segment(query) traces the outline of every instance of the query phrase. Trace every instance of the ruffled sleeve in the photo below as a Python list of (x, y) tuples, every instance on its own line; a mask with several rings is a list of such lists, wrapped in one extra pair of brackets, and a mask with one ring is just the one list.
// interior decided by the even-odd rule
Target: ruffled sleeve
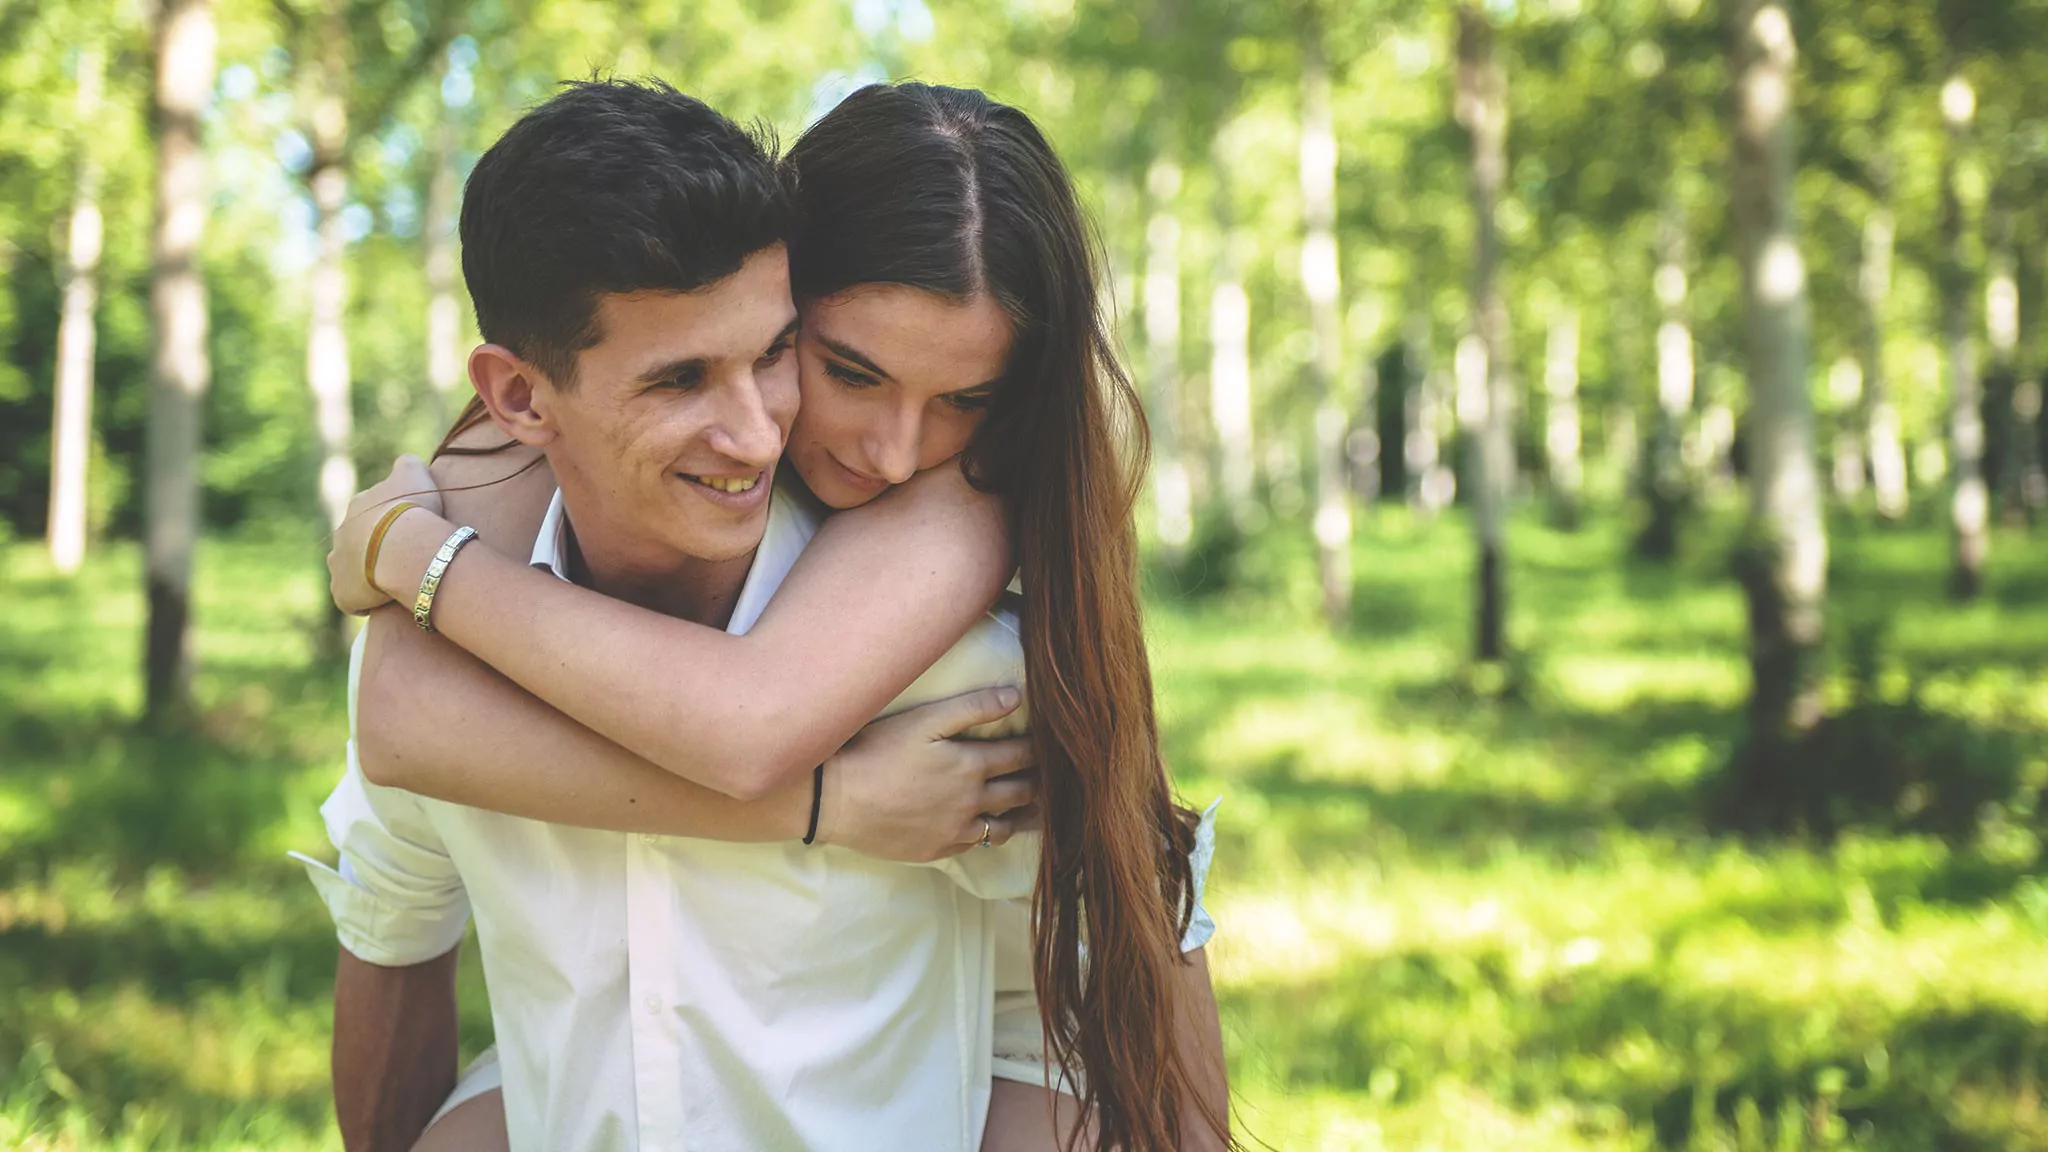
[(1216, 924), (1203, 903), (1207, 876), (1213, 859), (1215, 844), (1215, 815), (1221, 803), (1220, 796), (1205, 809), (1199, 821), (1190, 855), (1190, 861), (1194, 894), (1194, 907), (1189, 926), (1181, 941), (1181, 948), (1184, 953), (1204, 946), (1216, 932)]

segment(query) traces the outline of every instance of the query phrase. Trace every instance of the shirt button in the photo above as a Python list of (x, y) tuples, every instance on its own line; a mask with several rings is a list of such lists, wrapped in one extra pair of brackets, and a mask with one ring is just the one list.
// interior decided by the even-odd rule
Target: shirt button
[(655, 834), (643, 833), (639, 838), (645, 843), (651, 845), (657, 843), (659, 838)]
[(654, 995), (648, 995), (645, 1000), (645, 1007), (650, 1015), (659, 1015), (662, 1009), (662, 1002), (660, 998)]

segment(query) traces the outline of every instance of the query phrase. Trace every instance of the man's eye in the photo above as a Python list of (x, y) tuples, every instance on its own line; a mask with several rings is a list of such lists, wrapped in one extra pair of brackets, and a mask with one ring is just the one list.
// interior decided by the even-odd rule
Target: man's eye
[(825, 366), (826, 373), (851, 388), (871, 388), (878, 382), (872, 377), (849, 368), (840, 363), (828, 361)]
[(791, 349), (791, 341), (785, 340), (778, 343), (766, 351), (758, 362), (764, 365), (774, 365)]
[(701, 384), (702, 378), (700, 374), (688, 373), (669, 377), (658, 382), (655, 387), (666, 390), (687, 391), (697, 388)]

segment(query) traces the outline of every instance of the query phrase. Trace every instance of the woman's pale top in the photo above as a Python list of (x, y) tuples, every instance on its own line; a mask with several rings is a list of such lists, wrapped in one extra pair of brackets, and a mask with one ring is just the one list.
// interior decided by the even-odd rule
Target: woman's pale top
[[(475, 914), (499, 1048), (512, 1149), (732, 1151), (774, 1148), (853, 1152), (889, 1147), (975, 1152), (982, 1140), (992, 1075), (1048, 1084), (1031, 975), (1028, 896), (1037, 876), (1037, 836), (926, 867), (878, 861), (830, 845), (744, 844), (567, 828), (454, 805), (371, 784), (362, 777), (351, 740), (346, 775), (322, 809), (342, 870), (305, 861), (348, 951), (371, 963), (404, 967), (446, 953)], [(891, 712), (998, 683), (1022, 683), (1015, 614), (1001, 604), (894, 703)], [(765, 534), (727, 630), (750, 628), (821, 521), (799, 498), (775, 492)], [(567, 524), (558, 493), (534, 548), (533, 563), (566, 578)], [(1199, 888), (1213, 834), (1205, 817), (1196, 859)], [(1201, 911), (1184, 947), (1199, 946), (1214, 928)], [(349, 676), (352, 736), (361, 643)]]

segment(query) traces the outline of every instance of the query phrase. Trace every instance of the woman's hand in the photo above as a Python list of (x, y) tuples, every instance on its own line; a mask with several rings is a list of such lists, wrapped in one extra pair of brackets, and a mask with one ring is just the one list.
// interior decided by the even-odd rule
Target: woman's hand
[(1016, 832), (1035, 827), (1036, 786), (1028, 772), (1028, 739), (983, 740), (954, 739), (959, 733), (1010, 714), (1020, 703), (1017, 688), (991, 688), (928, 704), (869, 725), (825, 764), (818, 839), (876, 858), (926, 864), (979, 846), (985, 835), (990, 846), (1005, 844)]
[(441, 496), (425, 463), (412, 454), (399, 455), (388, 475), (373, 487), (356, 495), (350, 502), (342, 522), (333, 536), (327, 562), (330, 575), (330, 595), (340, 610), (360, 616), (392, 600), (392, 596), (372, 583), (364, 568), (371, 534), (385, 511), (392, 504), (405, 499), (439, 516), (443, 508)]

